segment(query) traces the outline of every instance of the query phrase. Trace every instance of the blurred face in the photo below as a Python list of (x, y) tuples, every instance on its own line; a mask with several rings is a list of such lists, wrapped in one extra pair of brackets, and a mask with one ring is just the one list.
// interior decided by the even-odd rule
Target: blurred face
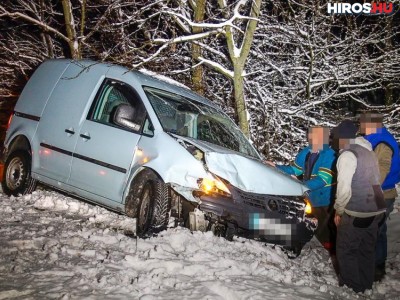
[(360, 133), (364, 135), (366, 135), (373, 134), (377, 132), (377, 128), (380, 128), (380, 124), (371, 122), (372, 121), (362, 121), (360, 124)]
[(350, 139), (341, 139), (343, 138), (339, 139), (339, 149), (347, 149), (350, 145), (352, 140)]
[(308, 136), (308, 141), (310, 146), (314, 152), (318, 151), (323, 149), (323, 146), (328, 144), (329, 142), (329, 130), (328, 128), (320, 127), (313, 127), (309, 129)]
[(382, 120), (383, 116), (381, 114), (375, 113), (365, 113), (367, 114), (362, 114), (360, 117), (360, 133), (363, 135), (368, 135), (372, 134), (377, 133), (379, 129), (383, 127)]

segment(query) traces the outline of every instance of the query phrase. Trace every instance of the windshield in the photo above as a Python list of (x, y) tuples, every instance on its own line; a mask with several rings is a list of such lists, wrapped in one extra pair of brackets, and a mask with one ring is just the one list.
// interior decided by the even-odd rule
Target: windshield
[(207, 142), (230, 149), (255, 158), (259, 158), (257, 153), (244, 135), (236, 125), (223, 113), (212, 107), (189, 99), (179, 95), (148, 87), (144, 87), (147, 96), (165, 131), (191, 138)]

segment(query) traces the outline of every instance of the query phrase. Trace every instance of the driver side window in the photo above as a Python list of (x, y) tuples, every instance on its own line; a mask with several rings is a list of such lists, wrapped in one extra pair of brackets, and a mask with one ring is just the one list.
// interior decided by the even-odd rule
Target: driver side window
[(134, 90), (129, 86), (123, 83), (113, 80), (106, 79), (98, 93), (89, 114), (88, 119), (111, 126), (121, 127), (113, 121), (118, 106), (122, 104), (127, 104), (133, 107), (135, 112), (131, 121), (138, 125), (137, 128), (141, 129), (146, 116), (146, 111), (141, 101)]

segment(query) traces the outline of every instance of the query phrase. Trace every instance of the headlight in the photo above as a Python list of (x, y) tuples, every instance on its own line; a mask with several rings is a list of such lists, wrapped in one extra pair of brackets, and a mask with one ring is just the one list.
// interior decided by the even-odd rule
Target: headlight
[(305, 198), (305, 204), (306, 202), (305, 210), (305, 214), (308, 215), (312, 214), (312, 207), (310, 202), (308, 198)]
[(209, 175), (211, 176), (204, 178), (198, 180), (199, 187), (204, 193), (209, 194), (217, 193), (222, 195), (225, 196), (230, 196), (231, 193), (223, 181), (218, 178), (210, 174)]

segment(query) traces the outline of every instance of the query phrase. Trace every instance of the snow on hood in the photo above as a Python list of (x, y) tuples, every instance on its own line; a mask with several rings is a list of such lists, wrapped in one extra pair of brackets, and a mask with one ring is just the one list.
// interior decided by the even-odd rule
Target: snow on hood
[(175, 137), (186, 141), (197, 147), (205, 153), (206, 164), (210, 172), (228, 181), (234, 186), (244, 191), (261, 194), (283, 195), (290, 196), (298, 196), (303, 195), (308, 188), (293, 178), (273, 167), (268, 166), (264, 164), (258, 159), (246, 157), (236, 152), (220, 146), (190, 138), (179, 136)]

